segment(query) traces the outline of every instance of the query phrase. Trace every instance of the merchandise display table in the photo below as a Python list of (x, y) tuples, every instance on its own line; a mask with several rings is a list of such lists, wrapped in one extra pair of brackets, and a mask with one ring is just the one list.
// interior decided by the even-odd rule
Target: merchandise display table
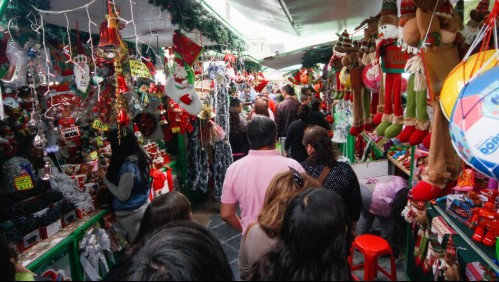
[[(446, 212), (446, 203), (445, 202), (435, 205), (431, 205), (428, 209), (429, 222), (433, 221), (433, 218), (441, 216), (444, 220), (456, 233), (452, 238), (457, 249), (457, 254), (461, 271), (461, 276), (465, 281), (466, 273), (466, 268), (469, 263), (479, 262), (481, 264), (488, 267), (497, 274), (499, 271), (499, 267), (495, 262), (497, 258), (496, 255), (496, 251), (494, 247), (488, 247), (472, 240), (473, 230), (472, 230)], [(415, 259), (413, 253), (415, 242), (415, 237), (410, 226), (409, 225), (408, 232), (407, 277), (412, 281), (434, 281), (434, 277), (431, 273), (425, 274), (420, 267), (416, 266)], [(449, 235), (446, 235), (443, 241), (443, 245), (444, 247), (449, 239)]]
[(71, 273), (64, 273), (66, 278), (72, 278), (73, 281), (83, 281), (83, 271), (80, 262), (79, 242), (90, 228), (96, 224), (102, 222), (104, 217), (110, 212), (106, 210), (102, 210), (94, 213), (81, 219), (79, 219), (49, 238), (40, 242), (24, 252), (20, 254), (20, 260), (22, 264), (37, 275), (41, 275), (50, 269), (62, 259), (69, 260), (69, 264), (64, 267), (58, 266), (58, 270), (64, 268)]

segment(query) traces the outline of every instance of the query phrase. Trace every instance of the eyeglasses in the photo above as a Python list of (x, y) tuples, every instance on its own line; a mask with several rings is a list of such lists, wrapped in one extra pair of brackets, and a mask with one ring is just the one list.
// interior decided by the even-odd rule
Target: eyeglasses
[(305, 181), (304, 180), (299, 172), (295, 169), (291, 167), (289, 167), (291, 171), (293, 174), (293, 179), (296, 184), (301, 187), (303, 186)]

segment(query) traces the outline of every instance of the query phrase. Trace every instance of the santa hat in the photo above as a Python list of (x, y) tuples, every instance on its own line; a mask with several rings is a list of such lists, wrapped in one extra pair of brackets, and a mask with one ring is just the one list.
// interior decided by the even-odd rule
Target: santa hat
[(203, 47), (199, 45), (184, 35), (177, 31), (175, 31), (173, 37), (173, 51), (182, 57), (183, 61), (188, 65), (192, 67), (193, 64), (199, 56), (203, 51)]
[(481, 0), (477, 6), (476, 9), (470, 12), (470, 18), (476, 21), (477, 22), (482, 22), (489, 13), (490, 0)]

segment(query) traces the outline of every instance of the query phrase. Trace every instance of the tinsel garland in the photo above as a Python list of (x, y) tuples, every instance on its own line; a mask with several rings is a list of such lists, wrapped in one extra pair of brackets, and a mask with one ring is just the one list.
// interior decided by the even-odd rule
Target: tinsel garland
[(209, 169), (208, 162), (208, 156), (206, 151), (203, 147), (201, 143), (201, 128), (200, 124), (201, 122), (199, 118), (196, 118), (193, 122), (194, 132), (186, 134), (186, 148), (187, 168), (188, 166), (187, 175), (186, 186), (193, 191), (201, 191), (205, 194), (208, 190)]
[(214, 156), (214, 186), (217, 199), (220, 199), (227, 169), (233, 162), (232, 150), (229, 141), (230, 132), (229, 119), (230, 121), (229, 112), (229, 106), (230, 100), (228, 83), (226, 77), (218, 75), (215, 84), (216, 98), (215, 102), (217, 115), (215, 121), (225, 132), (225, 140), (216, 142), (214, 148), (215, 153)]
[(172, 24), (178, 26), (181, 30), (189, 32), (193, 31), (195, 29), (201, 32), (202, 35), (219, 44), (224, 46), (229, 49), (234, 50), (245, 50), (246, 48), (244, 41), (237, 36), (213, 17), (195, 0), (149, 0), (149, 3), (161, 7), (162, 10), (167, 10), (171, 15), (171, 20)]

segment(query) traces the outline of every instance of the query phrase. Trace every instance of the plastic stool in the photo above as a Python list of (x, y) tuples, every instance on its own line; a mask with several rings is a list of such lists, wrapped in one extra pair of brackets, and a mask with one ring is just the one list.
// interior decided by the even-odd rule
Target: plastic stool
[[(354, 275), (354, 271), (356, 271), (364, 269), (364, 281), (374, 281), (377, 276), (377, 272), (379, 271), (392, 281), (397, 281), (395, 261), (394, 255), (392, 249), (386, 240), (380, 237), (371, 235), (361, 235), (356, 238), (352, 245), (352, 254), (349, 258), (349, 263), (351, 267), (352, 277), (354, 281), (360, 281), (360, 279)], [(378, 258), (385, 255), (390, 255), (391, 265), (391, 276), (388, 272), (378, 265)], [(364, 263), (359, 265), (353, 265), (353, 256), (356, 249), (360, 251), (364, 256)]]

